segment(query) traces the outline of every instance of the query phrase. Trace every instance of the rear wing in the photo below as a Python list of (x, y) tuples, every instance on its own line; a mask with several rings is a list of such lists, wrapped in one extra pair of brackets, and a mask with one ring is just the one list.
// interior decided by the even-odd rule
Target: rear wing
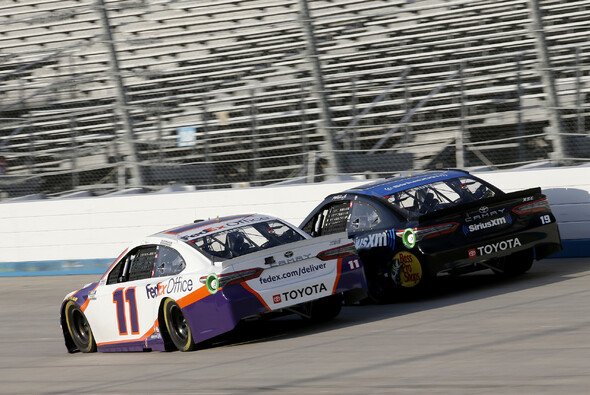
[(536, 187), (523, 190), (507, 193), (500, 194), (495, 196), (457, 205), (446, 208), (430, 213), (419, 215), (415, 217), (419, 223), (429, 221), (437, 218), (444, 217), (449, 215), (456, 214), (458, 210), (463, 211), (467, 211), (471, 209), (476, 209), (483, 206), (490, 206), (516, 199), (522, 198), (524, 200), (526, 198), (538, 199), (546, 197), (542, 192), (540, 187)]

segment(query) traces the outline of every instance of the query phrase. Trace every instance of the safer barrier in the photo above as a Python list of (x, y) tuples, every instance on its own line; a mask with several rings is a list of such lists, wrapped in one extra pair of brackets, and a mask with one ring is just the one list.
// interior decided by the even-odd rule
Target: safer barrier
[[(0, 204), (0, 276), (99, 273), (120, 253), (128, 242), (162, 230), (199, 219), (250, 212), (266, 213), (280, 217), (296, 225), (328, 194), (341, 191), (367, 182), (362, 181), (267, 187), (259, 188), (203, 191), (184, 193), (136, 195), (72, 199), (56, 199)], [(590, 256), (590, 167), (569, 167), (510, 171), (481, 172), (475, 174), (507, 191), (540, 186), (548, 196), (558, 221), (565, 249), (560, 256)]]

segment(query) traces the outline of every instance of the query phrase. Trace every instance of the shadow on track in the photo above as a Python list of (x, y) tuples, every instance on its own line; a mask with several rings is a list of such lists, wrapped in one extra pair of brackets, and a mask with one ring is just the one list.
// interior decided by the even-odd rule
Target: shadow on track
[(279, 339), (295, 338), (371, 322), (392, 318), (427, 310), (440, 308), (524, 290), (560, 282), (586, 271), (590, 271), (590, 264), (587, 259), (550, 259), (536, 262), (528, 273), (517, 277), (505, 279), (494, 274), (489, 270), (477, 272), (463, 276), (438, 278), (429, 290), (422, 295), (411, 300), (385, 305), (345, 306), (339, 317), (328, 323), (315, 324), (293, 315), (267, 320), (262, 320), (240, 323), (234, 331), (200, 345), (199, 349), (206, 349), (216, 347), (230, 347), (244, 344), (264, 342)]

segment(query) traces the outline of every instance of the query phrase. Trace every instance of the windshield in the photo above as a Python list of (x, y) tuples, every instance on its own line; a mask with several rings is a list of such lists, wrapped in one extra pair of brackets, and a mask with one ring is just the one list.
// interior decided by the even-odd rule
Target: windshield
[(477, 180), (465, 177), (460, 177), (420, 186), (412, 188), (389, 195), (384, 196), (389, 202), (404, 210), (410, 214), (421, 215), (438, 211), (450, 207), (486, 198), (495, 196), (495, 191)]
[(305, 239), (297, 231), (280, 221), (272, 220), (271, 221), (261, 222), (208, 235), (189, 241), (188, 244), (205, 254), (214, 258), (229, 259), (269, 248)]

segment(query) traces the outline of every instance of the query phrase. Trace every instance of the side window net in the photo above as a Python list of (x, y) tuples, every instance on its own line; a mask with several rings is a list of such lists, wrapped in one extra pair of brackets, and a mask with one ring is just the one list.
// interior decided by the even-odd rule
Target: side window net
[(350, 201), (346, 201), (341, 203), (337, 203), (333, 205), (328, 209), (322, 225), (321, 235), (327, 235), (346, 231), (349, 216), (350, 208)]
[(154, 266), (155, 259), (157, 254), (157, 249), (154, 245), (154, 247), (142, 248), (131, 262), (129, 272), (128, 281), (132, 281), (151, 277)]

